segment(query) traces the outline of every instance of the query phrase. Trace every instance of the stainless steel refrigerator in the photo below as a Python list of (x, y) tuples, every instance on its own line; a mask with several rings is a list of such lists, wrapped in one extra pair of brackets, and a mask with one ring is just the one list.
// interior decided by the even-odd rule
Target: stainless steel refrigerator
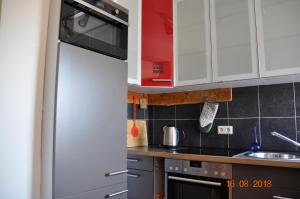
[(85, 199), (118, 198), (116, 199), (126, 198), (127, 183), (126, 146), (127, 92), (127, 64), (124, 60), (120, 60), (68, 44), (61, 42), (59, 45), (55, 103), (54, 112), (53, 164), (53, 177), (52, 182), (53, 194), (52, 198)]

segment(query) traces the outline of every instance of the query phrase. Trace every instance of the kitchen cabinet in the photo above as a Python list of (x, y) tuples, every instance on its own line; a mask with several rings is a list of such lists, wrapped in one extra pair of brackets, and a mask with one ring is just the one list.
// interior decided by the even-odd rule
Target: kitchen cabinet
[(174, 58), (175, 62), (175, 86), (192, 85), (211, 82), (211, 45), (210, 30), (209, 7), (209, 0), (192, 0), (186, 1), (178, 0), (174, 0), (174, 26), (175, 48), (175, 54)]
[(165, 86), (169, 87), (173, 86), (173, 0), (142, 0), (142, 41), (141, 56), (142, 86)]
[(188, 1), (183, 1), (177, 0), (174, 7), (175, 33), (175, 69), (176, 86), (192, 85), (215, 82), (241, 80), (255, 78), (259, 77), (258, 70), (258, 57), (255, 18), (255, 4), (254, 0), (204, 0), (198, 1), (194, 0)]
[(264, 77), (279, 76), (273, 80), (277, 83), (286, 82), (286, 78), (279, 77), (286, 75), (300, 74), (300, 59), (298, 55), (300, 48), (300, 27), (298, 21), (300, 17), (300, 2), (292, 0), (283, 1), (279, 0), (191, 0), (187, 1), (177, 0), (145, 0), (139, 1), (117, 0), (126, 2), (133, 16), (130, 20), (129, 35), (129, 83), (145, 86), (154, 86), (161, 87), (197, 85), (220, 82), (245, 82), (244, 86), (258, 82), (265, 83)]
[(173, 14), (172, 7), (173, 5), (172, 0), (166, 0), (162, 1), (156, 0), (116, 0), (116, 2), (127, 8), (129, 11), (128, 48), (128, 83), (131, 84), (146, 86), (173, 86)]
[(127, 159), (128, 175), (127, 173), (128, 195), (128, 199), (159, 199), (163, 197), (164, 187), (163, 159), (133, 155), (128, 155)]
[(256, 0), (256, 4), (258, 36), (260, 63), (260, 73), (262, 77), (286, 75), (300, 73), (300, 58), (299, 54), (300, 50), (300, 26), (299, 22), (300, 14), (300, 1), (290, 0), (280, 1), (282, 0)]
[(257, 42), (256, 33), (254, 0), (210, 0), (211, 25), (212, 45), (212, 56), (213, 82), (249, 79), (258, 77), (258, 65)]
[(296, 199), (300, 198), (300, 189), (298, 181), (300, 174), (299, 169), (283, 168), (260, 166), (237, 165), (233, 165), (233, 178), (235, 185), (232, 189), (233, 195), (233, 199), (238, 199), (242, 198), (244, 199), (263, 198), (286, 199)]
[(128, 61), (127, 59), (128, 65), (128, 83), (131, 84), (141, 85), (141, 31), (141, 18), (142, 14), (141, 11), (142, 1), (138, 0), (116, 0), (116, 2), (125, 7), (129, 10), (129, 17), (128, 38)]

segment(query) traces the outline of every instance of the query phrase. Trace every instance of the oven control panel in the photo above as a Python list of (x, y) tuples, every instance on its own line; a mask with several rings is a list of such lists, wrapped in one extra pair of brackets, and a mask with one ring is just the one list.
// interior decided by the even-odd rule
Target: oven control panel
[(231, 179), (232, 177), (232, 165), (230, 164), (216, 163), (201, 161), (180, 160), (172, 159), (165, 159), (165, 172), (177, 173), (181, 173), (183, 174), (199, 176), (216, 178), (225, 179)]

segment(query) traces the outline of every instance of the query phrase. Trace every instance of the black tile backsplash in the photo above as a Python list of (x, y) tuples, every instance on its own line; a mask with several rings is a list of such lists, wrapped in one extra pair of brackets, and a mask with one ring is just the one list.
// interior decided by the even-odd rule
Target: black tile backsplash
[(261, 130), (262, 146), (262, 150), (269, 150), (292, 151), (296, 150), (296, 147), (278, 138), (271, 135), (270, 132), (275, 131), (291, 139), (296, 140), (295, 118), (262, 118), (261, 121)]
[(258, 142), (260, 142), (259, 122), (258, 118), (254, 119), (230, 119), (229, 121), (229, 125), (233, 126), (234, 134), (230, 136), (229, 137), (230, 148), (235, 149), (246, 149), (246, 150), (250, 149), (251, 144), (255, 141), (254, 140), (253, 126), (256, 125)]
[[(136, 105), (136, 118), (139, 119), (145, 119), (145, 109), (140, 109), (140, 106), (138, 105)], [(127, 109), (128, 116), (126, 117), (129, 119), (133, 119), (133, 104), (128, 104)]]
[(295, 98), (296, 104), (295, 102), (296, 106), (296, 115), (300, 117), (300, 83), (295, 83)]
[[(137, 107), (137, 115), (138, 119), (146, 119), (148, 126), (148, 136), (149, 144), (162, 144), (162, 127), (166, 125), (174, 125), (179, 129), (185, 130), (186, 135), (186, 139), (180, 144), (185, 146), (223, 148), (240, 149), (248, 150), (253, 142), (253, 136), (252, 129), (254, 124), (257, 125), (257, 130), (258, 138), (262, 145), (262, 150), (289, 151), (300, 151), (300, 148), (296, 149), (295, 147), (280, 140), (270, 135), (270, 131), (276, 131), (283, 134), (292, 139), (300, 141), (300, 83), (285, 84), (236, 88), (233, 89), (233, 101), (220, 103), (218, 112), (211, 132), (207, 133), (200, 133), (199, 120), (203, 104), (180, 105), (172, 106), (149, 106), (147, 110), (143, 110)], [(233, 126), (233, 135), (217, 135), (217, 125), (229, 125)], [(132, 105), (128, 105), (128, 118), (132, 119)]]
[(243, 88), (237, 88), (233, 89), (233, 101), (229, 102), (228, 101), (229, 109), (229, 116), (230, 118), (249, 117), (257, 117), (259, 116), (258, 105), (258, 87), (247, 87)]
[(192, 104), (188, 105), (177, 105), (176, 108), (176, 119), (199, 119), (201, 110), (201, 105), (199, 104)]
[[(199, 124), (198, 120), (176, 120), (176, 126), (179, 130), (180, 132), (184, 131), (185, 137), (181, 136), (182, 137), (182, 141), (180, 144), (184, 146), (188, 146), (199, 147), (200, 145), (200, 131)], [(182, 133), (181, 134), (182, 136)]]
[[(297, 124), (296, 122), (297, 128), (297, 142), (300, 142), (300, 118), (297, 118), (296, 120)], [(299, 152), (300, 151), (300, 147), (298, 147)]]
[(217, 132), (217, 126), (222, 125), (226, 125), (228, 124), (228, 120), (226, 119), (215, 119), (214, 125), (209, 133), (201, 133), (201, 147), (220, 148), (228, 148), (228, 135), (218, 135)]
[(228, 116), (228, 111), (227, 106), (228, 108), (228, 103), (226, 102), (222, 102), (218, 104), (220, 105), (219, 106), (218, 111), (216, 115), (216, 118), (227, 118)]
[(152, 119), (175, 119), (175, 106), (155, 106), (154, 109), (154, 118)]
[(260, 105), (261, 117), (290, 117), (295, 115), (294, 98), (294, 93), (293, 84), (279, 84), (277, 85), (260, 86), (259, 90), (260, 100)]

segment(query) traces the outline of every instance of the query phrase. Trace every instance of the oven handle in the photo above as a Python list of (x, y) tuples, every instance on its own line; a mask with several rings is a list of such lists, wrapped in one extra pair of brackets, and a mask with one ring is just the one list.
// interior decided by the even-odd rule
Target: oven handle
[(207, 185), (218, 186), (222, 186), (222, 183), (218, 182), (215, 182), (203, 180), (199, 180), (186, 178), (173, 176), (168, 176), (168, 179), (175, 180), (179, 181), (188, 182), (194, 183)]
[(73, 0), (73, 2), (75, 2), (92, 10), (98, 13), (107, 17), (123, 24), (127, 26), (129, 26), (129, 23), (113, 15), (98, 8), (97, 7), (90, 4), (82, 0)]

